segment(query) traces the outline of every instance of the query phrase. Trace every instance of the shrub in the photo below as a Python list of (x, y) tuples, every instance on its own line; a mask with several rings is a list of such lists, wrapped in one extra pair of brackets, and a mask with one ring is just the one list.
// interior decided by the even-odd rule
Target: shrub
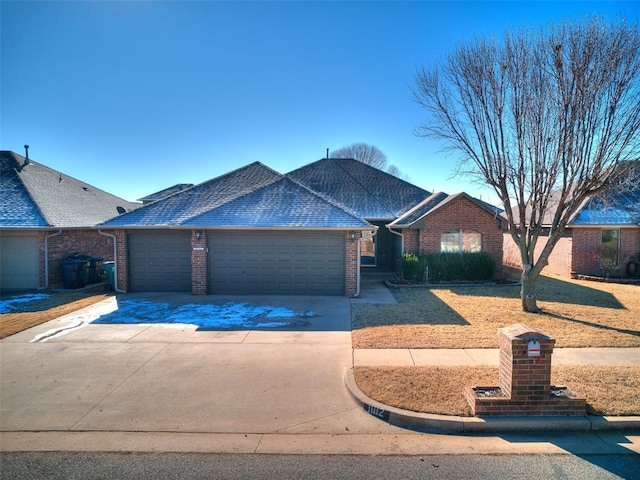
[(464, 281), (484, 281), (491, 280), (495, 273), (495, 264), (492, 258), (485, 253), (406, 253), (403, 258), (402, 267), (404, 279), (414, 283), (425, 282), (425, 272), (428, 272), (428, 279), (433, 282)]
[(426, 281), (425, 274), (427, 264), (426, 255), (424, 254), (404, 253), (402, 261), (402, 272), (404, 280), (414, 283), (422, 283)]

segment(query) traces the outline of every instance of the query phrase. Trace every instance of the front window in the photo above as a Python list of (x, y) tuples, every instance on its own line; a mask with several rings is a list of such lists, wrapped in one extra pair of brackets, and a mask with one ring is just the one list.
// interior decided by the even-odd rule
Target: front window
[(471, 230), (449, 230), (441, 235), (441, 252), (454, 252), (459, 253), (463, 252), (468, 253), (476, 253), (482, 251), (482, 237), (481, 233)]
[(603, 229), (601, 236), (601, 261), (605, 261), (609, 267), (613, 267), (618, 266), (619, 254), (619, 230), (607, 229)]

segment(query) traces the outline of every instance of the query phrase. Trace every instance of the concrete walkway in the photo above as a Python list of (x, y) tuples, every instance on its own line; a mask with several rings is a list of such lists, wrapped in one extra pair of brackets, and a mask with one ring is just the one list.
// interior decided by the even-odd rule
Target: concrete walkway
[[(490, 365), (499, 366), (499, 349), (353, 349), (353, 366), (463, 366)], [(553, 365), (640, 365), (640, 348), (559, 348), (553, 350)]]

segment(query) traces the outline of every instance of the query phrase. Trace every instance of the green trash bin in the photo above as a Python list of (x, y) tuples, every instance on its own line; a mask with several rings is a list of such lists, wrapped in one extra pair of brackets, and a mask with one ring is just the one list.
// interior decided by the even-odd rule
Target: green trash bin
[(108, 261), (106, 262), (102, 262), (102, 267), (107, 274), (108, 278), (108, 282), (113, 290), (115, 288), (114, 275), (114, 262), (112, 261)]

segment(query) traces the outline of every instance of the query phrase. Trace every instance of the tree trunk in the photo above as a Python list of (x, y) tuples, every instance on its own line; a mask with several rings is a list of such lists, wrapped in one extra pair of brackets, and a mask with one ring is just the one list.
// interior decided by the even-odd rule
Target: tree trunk
[(523, 311), (531, 313), (541, 313), (537, 306), (536, 285), (536, 278), (537, 277), (530, 275), (530, 265), (529, 268), (524, 269), (521, 276), (521, 298)]

